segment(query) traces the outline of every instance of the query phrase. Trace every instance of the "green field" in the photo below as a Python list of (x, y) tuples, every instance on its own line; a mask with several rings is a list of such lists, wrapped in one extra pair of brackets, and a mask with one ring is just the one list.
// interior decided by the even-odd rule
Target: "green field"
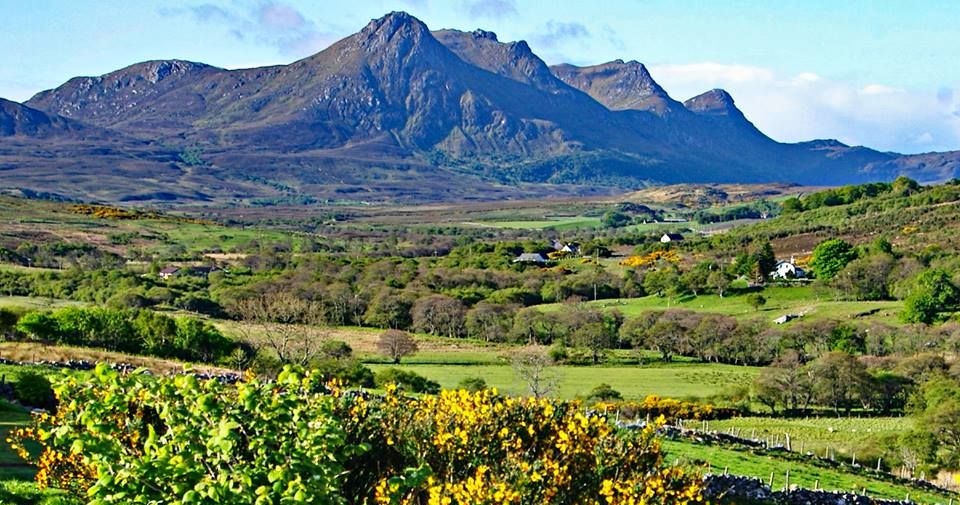
[[(768, 301), (759, 311), (748, 305), (745, 294), (731, 294), (721, 298), (715, 295), (688, 296), (672, 300), (663, 297), (651, 296), (633, 299), (601, 300), (586, 303), (589, 307), (615, 309), (627, 316), (634, 316), (647, 311), (662, 310), (677, 308), (730, 315), (740, 318), (762, 317), (772, 320), (784, 314), (803, 314), (797, 321), (820, 319), (856, 319), (864, 321), (879, 321), (895, 323), (903, 302), (893, 301), (865, 302), (861, 301), (836, 301), (829, 297), (819, 296), (812, 287), (794, 287), (769, 287), (761, 293)], [(561, 303), (540, 306), (546, 311), (559, 310), (563, 307)]]
[(706, 426), (711, 430), (724, 431), (739, 430), (740, 436), (749, 437), (754, 436), (759, 439), (782, 439), (789, 434), (794, 451), (812, 452), (823, 457), (827, 449), (844, 459), (849, 459), (860, 450), (861, 460), (865, 449), (869, 452), (869, 446), (876, 446), (883, 437), (899, 434), (912, 428), (911, 418), (899, 417), (888, 417), (866, 418), (846, 417), (842, 418), (832, 417), (788, 419), (761, 417), (745, 417), (719, 421), (712, 421)]
[(683, 441), (664, 440), (663, 447), (669, 462), (686, 462), (702, 466), (706, 472), (722, 473), (726, 468), (731, 474), (759, 478), (769, 483), (770, 473), (774, 474), (773, 489), (783, 489), (787, 471), (789, 471), (791, 485), (812, 489), (816, 486), (829, 491), (857, 492), (865, 490), (868, 497), (903, 500), (908, 494), (913, 501), (930, 504), (937, 503), (946, 504), (958, 496), (945, 493), (933, 493), (916, 489), (905, 484), (900, 484), (869, 476), (862, 476), (835, 468), (825, 468), (809, 463), (767, 454), (759, 454), (711, 445), (706, 445)]
[(565, 230), (588, 229), (596, 228), (600, 226), (600, 218), (596, 217), (577, 216), (573, 217), (562, 217), (545, 219), (515, 220), (504, 221), (496, 220), (482, 221), (474, 223), (463, 223), (466, 224), (479, 224), (485, 226), (500, 228), (535, 230), (551, 229), (561, 231)]
[[(639, 399), (652, 394), (676, 398), (704, 397), (713, 395), (735, 386), (748, 385), (759, 372), (759, 368), (714, 364), (673, 363), (642, 366), (599, 366), (593, 367), (559, 366), (554, 369), (557, 377), (558, 387), (554, 395), (565, 400), (588, 394), (593, 388), (602, 383), (608, 383), (628, 399)], [(415, 372), (438, 382), (445, 388), (454, 388), (463, 379), (469, 377), (481, 377), (491, 386), (506, 394), (523, 395), (528, 394), (526, 385), (509, 365), (422, 365), (405, 363), (397, 367)], [(393, 365), (371, 364), (371, 368), (376, 371)]]
[(52, 298), (27, 297), (17, 296), (0, 296), (0, 307), (7, 307), (36, 310), (37, 309), (53, 309), (71, 306), (82, 306), (86, 303)]

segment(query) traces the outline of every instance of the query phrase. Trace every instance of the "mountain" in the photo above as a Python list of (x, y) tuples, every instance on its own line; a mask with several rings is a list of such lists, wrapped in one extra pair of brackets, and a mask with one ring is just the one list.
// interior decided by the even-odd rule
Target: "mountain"
[(43, 112), (12, 101), (0, 98), (0, 137), (20, 136), (27, 137), (46, 137), (60, 135), (65, 135), (82, 130), (83, 126), (78, 123), (53, 115), (49, 115)]
[(586, 67), (579, 67), (568, 64), (562, 64), (551, 67), (552, 72), (565, 83), (583, 91), (611, 110), (634, 110), (649, 111), (661, 116), (684, 109), (684, 105), (672, 99), (668, 94), (652, 77), (644, 65), (636, 61), (624, 62), (620, 59), (603, 64)]
[(838, 184), (917, 173), (929, 178), (949, 177), (956, 172), (956, 154), (932, 155), (923, 159), (824, 142), (782, 144), (767, 137), (744, 116), (728, 93), (716, 89), (682, 103), (671, 98), (640, 62), (619, 60), (595, 66), (546, 65), (525, 42), (502, 42), (490, 31), (433, 30), (411, 15), (395, 11), (316, 54), (284, 66), (230, 70), (180, 59), (142, 62), (99, 77), (77, 77), (52, 90), (42, 91), (22, 105), (4, 101), (0, 127), (17, 134), (0, 143), (0, 162), (6, 186), (102, 200), (251, 202), (278, 203), (320, 199), (412, 201), (612, 192), (658, 182), (794, 182), (812, 184)]

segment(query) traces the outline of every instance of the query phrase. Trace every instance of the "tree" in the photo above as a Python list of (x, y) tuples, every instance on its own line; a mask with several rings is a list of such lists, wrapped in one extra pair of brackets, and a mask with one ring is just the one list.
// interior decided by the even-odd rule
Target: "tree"
[(707, 285), (715, 290), (720, 298), (723, 298), (724, 294), (731, 284), (731, 278), (726, 272), (721, 269), (716, 269), (709, 274), (707, 281)]
[(321, 354), (322, 345), (326, 338), (325, 329), (320, 326), (324, 323), (322, 306), (315, 302), (299, 298), (288, 292), (278, 291), (263, 294), (238, 301), (234, 310), (237, 316), (247, 324), (240, 326), (240, 331), (246, 334), (246, 340), (263, 349), (269, 349), (274, 352), (282, 364), (290, 364), (305, 365)]
[(759, 293), (752, 293), (746, 296), (745, 301), (752, 307), (756, 310), (759, 311), (761, 307), (767, 303), (767, 299), (763, 295)]
[(413, 304), (412, 315), (413, 325), (417, 330), (439, 336), (445, 336), (450, 338), (463, 336), (466, 309), (461, 301), (445, 295), (433, 295), (420, 298)]
[(770, 366), (764, 368), (755, 380), (753, 386), (753, 391), (757, 400), (770, 408), (775, 415), (778, 404), (787, 410), (794, 411), (807, 407), (812, 398), (811, 377), (808, 370), (804, 368), (798, 352), (790, 350), (785, 352)]
[(569, 312), (563, 316), (563, 321), (567, 327), (567, 332), (572, 343), (590, 350), (593, 364), (599, 363), (603, 351), (613, 346), (623, 321), (619, 310), (606, 313), (599, 311), (580, 308)]
[(377, 347), (380, 353), (388, 357), (395, 364), (399, 364), (402, 357), (408, 356), (414, 354), (418, 351), (418, 345), (409, 333), (403, 331), (390, 329), (382, 333), (377, 343)]
[(19, 316), (13, 311), (6, 308), (0, 307), (0, 338), (4, 338), (12, 336), (16, 328)]
[(808, 365), (810, 374), (813, 379), (813, 388), (817, 401), (822, 404), (831, 406), (839, 417), (841, 407), (849, 413), (854, 401), (859, 398), (869, 377), (863, 364), (847, 353), (838, 351), (834, 351), (825, 354)]
[(829, 281), (849, 263), (855, 259), (857, 255), (855, 250), (852, 245), (841, 239), (830, 239), (822, 242), (815, 247), (810, 264), (811, 267), (816, 277), (824, 281)]
[(386, 288), (379, 291), (371, 301), (364, 316), (364, 323), (381, 328), (401, 329), (408, 328), (412, 323), (410, 314), (412, 303), (409, 297), (392, 288)]
[(343, 359), (352, 357), (353, 349), (346, 342), (338, 340), (330, 340), (323, 343), (321, 347), (321, 351), (324, 356), (334, 359)]
[(537, 346), (531, 346), (513, 354), (511, 361), (512, 366), (516, 374), (527, 384), (530, 394), (537, 399), (543, 398), (555, 390), (558, 384), (558, 378), (552, 367), (552, 362), (545, 348)]
[(545, 313), (534, 307), (528, 307), (519, 310), (515, 315), (511, 331), (512, 339), (518, 342), (525, 342), (529, 345), (548, 345), (552, 343), (557, 332), (557, 319), (553, 313)]
[(615, 210), (610, 210), (602, 215), (601, 222), (602, 226), (606, 228), (617, 228), (626, 226), (632, 222), (631, 216), (625, 213)]
[(502, 342), (506, 340), (512, 328), (516, 306), (510, 305), (495, 304), (484, 301), (479, 303), (467, 312), (466, 323), (468, 334), (472, 337), (482, 339), (489, 342)]
[(898, 176), (891, 184), (891, 189), (894, 194), (898, 196), (907, 196), (920, 190), (920, 186), (918, 182), (905, 176)]
[(923, 271), (917, 278), (913, 289), (905, 302), (904, 310), (901, 314), (901, 319), (907, 322), (913, 322), (929, 324), (935, 321), (941, 311), (948, 310), (960, 301), (960, 291), (952, 282), (949, 275), (945, 271), (938, 269)]
[(852, 261), (843, 269), (836, 274), (831, 283), (845, 298), (859, 301), (863, 300), (867, 301), (888, 299), (889, 295), (888, 279), (895, 265), (895, 260), (889, 253), (879, 253), (864, 258), (860, 258)]
[(950, 379), (940, 378), (924, 383), (911, 401), (914, 413), (914, 437), (927, 442), (915, 445), (924, 448), (918, 453), (919, 459), (936, 462), (954, 469), (960, 462), (960, 384)]
[(771, 245), (769, 242), (764, 242), (752, 255), (755, 260), (756, 270), (756, 279), (760, 282), (764, 282), (776, 266), (776, 257)]
[(782, 205), (783, 213), (785, 215), (792, 214), (804, 211), (804, 206), (800, 199), (796, 197), (792, 197), (783, 201), (781, 205)]
[(681, 283), (696, 297), (701, 292), (708, 287), (711, 274), (717, 268), (712, 262), (702, 262), (689, 271), (681, 275)]
[(689, 311), (672, 309), (664, 312), (658, 317), (653, 325), (646, 331), (645, 342), (647, 346), (660, 352), (663, 361), (670, 362), (675, 354), (686, 354), (689, 350), (689, 338), (693, 329), (699, 321), (695, 313)]
[(29, 312), (20, 318), (16, 326), (17, 331), (37, 340), (55, 340), (59, 339), (59, 323), (50, 313), (37, 311), (35, 312)]

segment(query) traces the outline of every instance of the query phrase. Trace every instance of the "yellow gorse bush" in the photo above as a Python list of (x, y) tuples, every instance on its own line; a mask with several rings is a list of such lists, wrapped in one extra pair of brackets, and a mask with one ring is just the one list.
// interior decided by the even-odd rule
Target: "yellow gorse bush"
[(26, 458), (25, 440), (41, 444), (38, 479), (42, 485), (68, 489), (91, 503), (324, 503), (448, 505), (485, 504), (681, 504), (702, 502), (700, 480), (682, 468), (664, 465), (655, 424), (636, 432), (619, 431), (602, 415), (588, 414), (579, 403), (501, 396), (494, 390), (476, 392), (444, 391), (437, 395), (410, 398), (391, 385), (383, 396), (369, 396), (348, 391), (313, 374), (287, 369), (276, 382), (263, 382), (251, 377), (233, 386), (188, 378), (161, 378), (135, 374), (124, 376), (99, 367), (90, 381), (62, 378), (55, 387), (61, 404), (56, 414), (37, 417), (34, 426), (18, 431), (11, 440)]
[(673, 264), (677, 264), (682, 260), (676, 250), (671, 249), (669, 250), (657, 250), (641, 256), (636, 255), (631, 256), (620, 262), (621, 265), (636, 268), (642, 268), (656, 265), (662, 262)]
[(403, 414), (382, 419), (380, 428), (389, 438), (406, 441), (408, 452), (418, 455), (418, 461), (431, 470), (425, 482), (402, 481), (385, 475), (377, 486), (376, 501), (381, 504), (423, 503), (424, 493), (429, 504), (575, 503), (687, 503), (701, 501), (699, 483), (681, 468), (664, 468), (655, 423), (638, 433), (618, 432), (604, 416), (586, 415), (580, 403), (541, 399), (504, 397), (491, 390), (472, 393), (465, 391), (444, 391), (437, 395), (414, 399), (401, 397), (392, 389), (383, 402), (394, 406)]

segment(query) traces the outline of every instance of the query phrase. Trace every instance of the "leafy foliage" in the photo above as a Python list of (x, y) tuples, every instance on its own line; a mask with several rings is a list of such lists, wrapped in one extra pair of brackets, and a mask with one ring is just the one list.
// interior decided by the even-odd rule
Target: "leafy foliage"
[(621, 503), (634, 502), (683, 504), (702, 501), (699, 479), (680, 468), (665, 466), (655, 434), (656, 422), (640, 432), (618, 432), (601, 416), (585, 417), (579, 404), (503, 397), (488, 389), (474, 394), (463, 390), (413, 399), (398, 395), (392, 386), (384, 398), (366, 398), (324, 383), (318, 374), (303, 375), (288, 367), (271, 383), (249, 379), (232, 386), (187, 376), (156, 378), (137, 373), (123, 376), (101, 365), (87, 382), (64, 376), (55, 387), (63, 407), (54, 415), (39, 416), (31, 427), (16, 432), (13, 445), (27, 458), (24, 443), (33, 440), (42, 445), (37, 482), (65, 489), (93, 504), (128, 503), (330, 503), (416, 504), (421, 503)]

